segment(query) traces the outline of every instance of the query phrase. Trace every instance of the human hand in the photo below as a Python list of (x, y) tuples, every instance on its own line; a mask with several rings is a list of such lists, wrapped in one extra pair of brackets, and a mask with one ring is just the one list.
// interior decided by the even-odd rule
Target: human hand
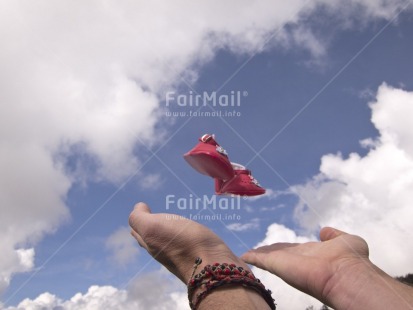
[[(201, 256), (202, 262), (198, 267), (200, 271), (206, 264), (221, 263), (232, 263), (247, 270), (251, 271), (248, 265), (234, 254), (218, 236), (209, 229), (200, 224), (177, 215), (169, 214), (151, 214), (150, 208), (145, 203), (138, 203), (129, 217), (129, 223), (132, 229), (131, 233), (142, 247), (151, 255), (186, 284), (191, 277), (195, 259)], [(248, 309), (269, 309), (268, 304), (258, 292), (241, 286), (218, 288), (202, 300), (199, 309), (237, 309), (243, 308)]]
[(201, 270), (204, 265), (216, 262), (225, 262), (232, 263), (250, 270), (247, 264), (237, 257), (216, 234), (204, 226), (200, 224), (177, 215), (169, 214), (151, 214), (150, 208), (144, 203), (138, 203), (135, 207), (129, 218), (129, 223), (132, 229), (131, 233), (142, 247), (151, 255), (186, 284), (189, 280), (192, 272), (192, 268), (196, 257), (201, 257), (203, 262), (198, 268)]
[(240, 257), (246, 262), (268, 271), (278, 276), (289, 284), (302, 291), (311, 295), (325, 303), (330, 305), (337, 304), (337, 296), (343, 295), (343, 285), (358, 285), (354, 275), (358, 275), (361, 271), (367, 268), (373, 268), (368, 258), (369, 252), (367, 243), (361, 238), (329, 227), (324, 227), (320, 232), (320, 238), (321, 242), (310, 242), (301, 244), (291, 243), (278, 243), (257, 248), (246, 253)]

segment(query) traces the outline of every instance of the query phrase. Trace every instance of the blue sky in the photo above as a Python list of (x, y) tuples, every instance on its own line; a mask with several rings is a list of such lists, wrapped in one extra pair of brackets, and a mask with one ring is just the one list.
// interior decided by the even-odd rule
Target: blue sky
[[(144, 201), (156, 212), (171, 212), (187, 217), (210, 214), (208, 210), (188, 210), (172, 205), (167, 209), (166, 196), (187, 200), (213, 196), (213, 180), (192, 170), (182, 157), (204, 133), (213, 133), (234, 162), (246, 165), (268, 193), (264, 197), (240, 200), (240, 208), (235, 210), (213, 210), (222, 220), (200, 220), (224, 239), (237, 255), (256, 245), (280, 241), (301, 242), (315, 239), (321, 226), (329, 225), (362, 235), (370, 243), (372, 259), (394, 276), (412, 272), (408, 263), (413, 257), (413, 243), (402, 244), (400, 239), (411, 239), (411, 186), (413, 182), (413, 129), (409, 118), (413, 109), (413, 25), (411, 1), (388, 1), (380, 5), (360, 0), (345, 8), (338, 2), (296, 1), (289, 4), (224, 2), (220, 4), (200, 3), (200, 8), (190, 5), (181, 10), (171, 4), (115, 3), (98, 4), (87, 1), (78, 8), (68, 2), (17, 5), (11, 1), (2, 2), (5, 26), (0, 34), (7, 47), (0, 56), (4, 69), (0, 76), (1, 110), (0, 203), (4, 258), (0, 260), (0, 278), (1, 308), (7, 309), (61, 306), (65, 309), (93, 309), (93, 302), (101, 308), (125, 309), (129, 308), (160, 309), (167, 304), (180, 309), (185, 302), (185, 287), (172, 279), (128, 235), (127, 220), (135, 202)], [(189, 116), (169, 116), (169, 112), (211, 112), (211, 107), (178, 106), (177, 102), (166, 103), (167, 93), (184, 96), (207, 93), (225, 97), (236, 91), (242, 93), (240, 105), (235, 107), (215, 106), (214, 110), (237, 112), (233, 117)], [(280, 308), (301, 309), (317, 302), (291, 289), (279, 280), (256, 270), (274, 292)], [(392, 255), (382, 255), (384, 246)]]

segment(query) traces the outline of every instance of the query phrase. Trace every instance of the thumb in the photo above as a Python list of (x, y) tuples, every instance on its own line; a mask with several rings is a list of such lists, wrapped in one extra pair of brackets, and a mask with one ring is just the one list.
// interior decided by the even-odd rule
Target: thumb
[(145, 217), (147, 220), (147, 216), (151, 214), (151, 211), (149, 207), (145, 203), (141, 202), (138, 202), (134, 207), (134, 209), (129, 216), (129, 224), (130, 226), (133, 230), (137, 231), (137, 227), (138, 227), (143, 223), (145, 222)]
[(134, 212), (140, 212), (147, 213), (151, 213), (151, 211), (149, 207), (146, 203), (142, 202), (137, 203), (134, 207), (133, 213)]
[(134, 207), (134, 209), (131, 213), (129, 217), (129, 224), (132, 229), (131, 230), (131, 234), (138, 242), (141, 246), (147, 249), (148, 248), (145, 242), (139, 232), (143, 230), (142, 226), (147, 222), (148, 217), (151, 213), (151, 211), (149, 207), (144, 203), (143, 202), (139, 202)]
[(334, 239), (339, 236), (344, 235), (348, 234), (347, 233), (337, 229), (330, 227), (323, 227), (320, 231), (320, 240), (322, 241), (326, 241)]

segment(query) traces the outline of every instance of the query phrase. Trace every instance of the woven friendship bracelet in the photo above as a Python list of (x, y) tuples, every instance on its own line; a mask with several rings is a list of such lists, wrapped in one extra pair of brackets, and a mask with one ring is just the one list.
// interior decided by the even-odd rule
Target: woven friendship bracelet
[[(259, 279), (258, 279), (250, 272), (242, 267), (238, 267), (234, 264), (222, 263), (215, 263), (212, 265), (206, 265), (201, 271), (201, 272), (195, 275), (195, 272), (198, 266), (202, 263), (202, 258), (196, 258), (191, 277), (188, 283), (188, 298), (191, 309), (197, 309), (201, 301), (213, 290), (221, 286), (230, 285), (237, 285), (252, 289), (260, 293), (272, 310), (276, 309), (275, 303), (271, 295), (271, 291), (266, 289)], [(204, 290), (197, 294), (194, 303), (193, 298), (194, 294), (197, 289), (202, 289)]]

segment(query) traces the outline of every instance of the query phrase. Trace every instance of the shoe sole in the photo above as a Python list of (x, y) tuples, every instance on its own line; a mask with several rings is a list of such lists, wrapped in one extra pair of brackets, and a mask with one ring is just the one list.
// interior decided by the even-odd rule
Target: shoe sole
[(230, 192), (220, 192), (216, 191), (215, 194), (218, 195), (229, 195), (246, 196), (257, 196), (265, 194), (265, 190), (263, 191), (244, 191), (236, 192), (238, 191)]
[[(211, 177), (223, 180), (228, 180), (233, 178), (234, 174), (232, 166), (228, 164), (227, 160), (210, 153), (201, 152), (199, 153), (191, 152), (184, 154), (184, 159), (196, 170), (200, 173)], [(217, 166), (217, 162), (220, 163)]]
[[(250, 186), (242, 186), (238, 185), (239, 189), (238, 190), (234, 188), (234, 185), (231, 186), (231, 183), (233, 180), (228, 181), (228, 183), (224, 185), (222, 181), (218, 180), (215, 180), (215, 194), (218, 195), (228, 195), (249, 196), (257, 196), (265, 194), (266, 190), (265, 189), (261, 187), (257, 187), (251, 184), (251, 186), (255, 187), (256, 188), (252, 190)], [(229, 191), (225, 191), (225, 190), (221, 191), (221, 189), (226, 187), (231, 187), (233, 188)], [(245, 187), (250, 187), (250, 189), (249, 189)]]

